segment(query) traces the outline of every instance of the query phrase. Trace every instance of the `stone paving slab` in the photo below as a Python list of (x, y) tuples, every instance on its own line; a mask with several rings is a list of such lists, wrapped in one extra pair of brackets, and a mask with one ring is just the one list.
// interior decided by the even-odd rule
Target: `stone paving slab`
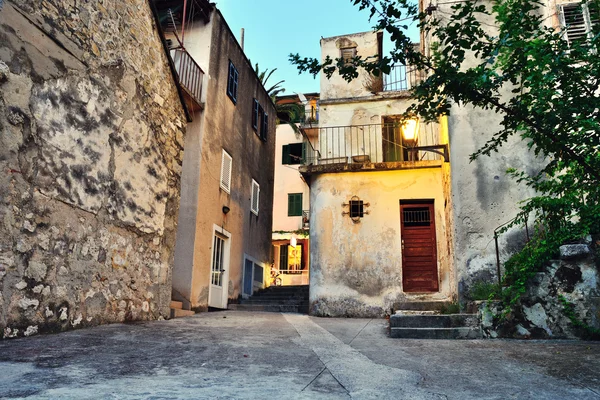
[(227, 311), (198, 314), (192, 317), (166, 321), (110, 325), (58, 334), (0, 341), (0, 398), (55, 399), (262, 399), (334, 399), (347, 398), (372, 399), (600, 399), (600, 344), (594, 342), (479, 340), (469, 341), (393, 339), (387, 337), (385, 320), (316, 318), (293, 314)]

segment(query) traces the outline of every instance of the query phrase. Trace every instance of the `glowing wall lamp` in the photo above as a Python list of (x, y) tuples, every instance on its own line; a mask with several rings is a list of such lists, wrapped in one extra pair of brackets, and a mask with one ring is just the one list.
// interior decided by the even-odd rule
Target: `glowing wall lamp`
[(416, 147), (418, 139), (419, 127), (419, 119), (409, 119), (403, 122), (402, 128), (403, 144), (406, 149), (406, 153), (407, 157), (404, 157), (409, 161), (416, 161), (418, 154), (414, 148)]

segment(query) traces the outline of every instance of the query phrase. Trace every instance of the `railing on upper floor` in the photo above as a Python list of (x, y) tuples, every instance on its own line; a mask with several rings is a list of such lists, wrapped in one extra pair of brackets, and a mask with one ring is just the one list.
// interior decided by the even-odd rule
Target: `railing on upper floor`
[(404, 91), (409, 90), (421, 82), (426, 78), (426, 74), (423, 70), (418, 70), (412, 67), (408, 67), (404, 65), (395, 65), (392, 66), (389, 74), (384, 74), (383, 85), (383, 91)]
[(439, 124), (421, 124), (415, 138), (408, 140), (403, 136), (402, 129), (403, 125), (398, 122), (389, 122), (391, 123), (329, 127), (316, 127), (311, 135), (306, 135), (305, 140), (309, 145), (305, 147), (305, 154), (303, 160), (305, 165), (316, 165), (346, 163), (360, 163), (371, 162), (375, 163), (405, 161), (423, 161), (440, 160), (449, 161), (447, 143), (441, 143)]
[(201, 96), (202, 98), (202, 85), (204, 74), (203, 70), (200, 67), (184, 48), (175, 48), (170, 50), (170, 54), (175, 66), (178, 76), (180, 86), (184, 89), (186, 93), (193, 101), (192, 107), (194, 110), (202, 107)]

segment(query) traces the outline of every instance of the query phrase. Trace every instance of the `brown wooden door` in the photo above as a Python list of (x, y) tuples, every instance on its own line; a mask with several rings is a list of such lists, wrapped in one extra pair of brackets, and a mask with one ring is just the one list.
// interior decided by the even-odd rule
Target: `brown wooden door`
[(401, 222), (402, 256), (403, 292), (437, 292), (439, 289), (437, 267), (436, 233), (435, 228), (434, 207), (433, 203), (400, 204)]

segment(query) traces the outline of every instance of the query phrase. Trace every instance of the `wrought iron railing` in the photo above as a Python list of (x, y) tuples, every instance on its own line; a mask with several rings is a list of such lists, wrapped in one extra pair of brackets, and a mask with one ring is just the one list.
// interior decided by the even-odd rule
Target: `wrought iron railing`
[(404, 65), (396, 65), (391, 67), (391, 70), (389, 74), (384, 74), (383, 87), (383, 91), (405, 91), (410, 89), (418, 84), (426, 78), (426, 75), (424, 71), (415, 69), (414, 67), (408, 67)]
[(310, 144), (305, 147), (304, 165), (316, 165), (344, 163), (415, 161), (443, 160), (448, 161), (448, 148), (447, 143), (441, 143), (439, 124), (421, 124), (416, 137), (410, 140), (403, 137), (401, 124), (397, 122), (392, 123), (312, 128), (318, 133), (305, 136), (305, 140)]
[(200, 67), (185, 49), (179, 48), (169, 50), (177, 72), (180, 84), (198, 105), (201, 105), (202, 88), (202, 84), (204, 73)]

